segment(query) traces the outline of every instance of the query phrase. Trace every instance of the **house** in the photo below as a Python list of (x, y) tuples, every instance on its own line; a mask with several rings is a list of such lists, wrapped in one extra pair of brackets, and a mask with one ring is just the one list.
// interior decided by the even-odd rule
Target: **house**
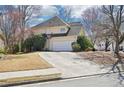
[(76, 22), (68, 23), (64, 22), (62, 19), (57, 16), (55, 16), (50, 19), (31, 28), (33, 31), (35, 35), (40, 34), (45, 34), (47, 35), (47, 39), (46, 44), (44, 49), (46, 50), (55, 51), (72, 51), (72, 45), (71, 47), (72, 42), (76, 42), (77, 38), (77, 36), (81, 33), (83, 33), (84, 35), (83, 28), (80, 22)]
[[(105, 49), (105, 43), (106, 45), (105, 41), (105, 37), (104, 39), (99, 39), (98, 37), (97, 39), (94, 46), (95, 48), (96, 49), (100, 51), (104, 51)], [(108, 32), (107, 36), (108, 35), (109, 36), (110, 44), (111, 45), (109, 45), (107, 50), (113, 51), (115, 49), (116, 41), (115, 43), (113, 32)], [(119, 46), (119, 50), (122, 51), (124, 51), (124, 40)], [(124, 23), (122, 23), (120, 30), (122, 32), (124, 32)]]
[[(94, 44), (94, 48), (99, 51), (105, 51), (105, 41), (104, 41), (100, 40), (102, 41), (97, 42)], [(107, 50), (113, 51), (115, 47), (115, 42), (113, 40), (108, 47)]]

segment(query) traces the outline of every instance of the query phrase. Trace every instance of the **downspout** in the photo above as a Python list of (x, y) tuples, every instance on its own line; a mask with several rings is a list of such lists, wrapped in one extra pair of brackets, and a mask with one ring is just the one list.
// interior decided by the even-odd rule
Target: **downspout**
[(66, 37), (71, 29), (69, 26), (67, 26), (68, 30), (67, 30), (66, 35)]

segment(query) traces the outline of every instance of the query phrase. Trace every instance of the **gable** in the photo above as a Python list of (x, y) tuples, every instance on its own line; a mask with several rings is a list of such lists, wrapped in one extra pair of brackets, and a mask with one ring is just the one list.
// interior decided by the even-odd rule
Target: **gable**
[(57, 16), (54, 17), (44, 22), (37, 25), (31, 28), (45, 27), (49, 27), (60, 26), (69, 26), (69, 25)]
[(80, 35), (78, 34), (82, 31), (84, 34), (83, 29), (83, 28), (81, 24), (82, 23), (76, 22), (75, 23), (71, 23), (70, 26), (70, 30), (68, 34), (68, 36), (75, 35)]
[(71, 25), (70, 30), (68, 34), (69, 36), (72, 35), (78, 35), (81, 30), (81, 26), (72, 26)]
[[(41, 33), (50, 34), (55, 37), (58, 36), (65, 36), (80, 35), (78, 34), (82, 31), (84, 35), (82, 24), (80, 22), (76, 22), (68, 23), (64, 22), (62, 19), (57, 16), (54, 17), (44, 22), (33, 27), (34, 33), (38, 34)], [(61, 28), (64, 28), (62, 27), (66, 28), (66, 31), (64, 32), (61, 31)]]

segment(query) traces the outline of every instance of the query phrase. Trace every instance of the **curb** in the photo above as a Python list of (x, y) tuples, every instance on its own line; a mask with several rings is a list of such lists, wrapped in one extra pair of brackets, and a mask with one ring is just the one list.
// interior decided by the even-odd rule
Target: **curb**
[(49, 68), (47, 69), (43, 69), (42, 71), (39, 69), (35, 71), (35, 70), (22, 71), (14, 72), (0, 73), (1, 77), (0, 78), (0, 87), (14, 86), (16, 85), (27, 84), (35, 82), (41, 82), (45, 81), (56, 80), (61, 78), (61, 72), (59, 71), (55, 68)]
[(70, 80), (75, 79), (86, 78), (96, 76), (100, 76), (101, 77), (106, 75), (117, 74), (117, 72), (113, 73), (112, 72), (110, 73), (104, 73), (98, 74), (88, 75), (78, 76), (74, 77), (62, 78), (62, 77), (54, 79), (41, 81), (37, 81), (24, 83), (12, 85), (8, 85), (10, 86), (14, 86), (14, 87), (27, 84), (32, 84), (41, 83), (52, 82), (57, 81)]
[(27, 84), (35, 82), (41, 82), (45, 81), (54, 80), (60, 79), (61, 73), (56, 73), (54, 74), (44, 75), (34, 76), (24, 77), (12, 78), (0, 80), (0, 87), (14, 86), (17, 85), (23, 84)]

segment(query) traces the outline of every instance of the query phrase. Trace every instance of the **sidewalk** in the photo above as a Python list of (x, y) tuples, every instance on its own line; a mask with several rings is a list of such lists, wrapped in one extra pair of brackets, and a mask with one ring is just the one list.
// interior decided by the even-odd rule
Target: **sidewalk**
[(60, 78), (61, 74), (60, 71), (59, 71), (55, 68), (47, 68), (49, 69), (44, 69), (34, 70), (22, 71), (8, 72), (0, 73), (0, 86), (12, 84), (15, 84), (28, 82), (40, 80), (40, 81), (43, 80), (55, 79)]

